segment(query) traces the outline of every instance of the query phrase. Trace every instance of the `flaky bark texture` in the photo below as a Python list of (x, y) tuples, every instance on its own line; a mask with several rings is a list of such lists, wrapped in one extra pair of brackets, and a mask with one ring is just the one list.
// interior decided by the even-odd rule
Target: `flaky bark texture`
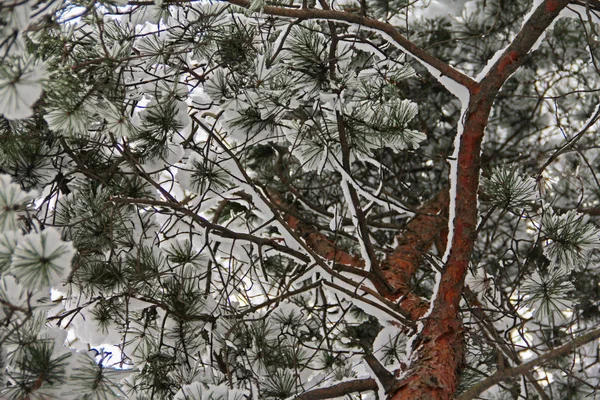
[[(436, 197), (423, 205), (419, 211), (417, 216), (408, 223), (403, 235), (399, 240), (398, 245), (382, 264), (382, 270), (390, 285), (395, 289), (395, 293), (387, 297), (392, 300), (396, 300), (406, 313), (415, 321), (427, 311), (428, 303), (418, 296), (412, 293), (410, 283), (422, 260), (423, 255), (440, 236), (440, 232), (447, 228), (448, 202), (448, 192), (447, 188), (439, 192)], [(438, 252), (443, 252), (445, 245), (444, 240), (438, 240)]]

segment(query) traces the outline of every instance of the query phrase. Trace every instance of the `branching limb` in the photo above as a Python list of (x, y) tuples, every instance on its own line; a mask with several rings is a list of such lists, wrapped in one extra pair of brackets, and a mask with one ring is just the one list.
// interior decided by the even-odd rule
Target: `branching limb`
[[(393, 25), (374, 19), (355, 14), (339, 11), (331, 10), (309, 9), (308, 8), (298, 9), (274, 6), (265, 6), (262, 10), (263, 14), (278, 16), (311, 20), (337, 21), (355, 24), (387, 34), (395, 42), (407, 52), (428, 66), (438, 71), (439, 75), (447, 77), (470, 90), (476, 88), (477, 84), (473, 79), (455, 69), (427, 52), (403, 36), (399, 32)], [(244, 0), (226, 0), (231, 4), (246, 8), (250, 7), (252, 1)]]
[(577, 348), (587, 343), (600, 338), (600, 329), (599, 328), (582, 335), (562, 346), (550, 351), (535, 359), (512, 368), (500, 370), (469, 389), (458, 397), (457, 400), (469, 400), (475, 398), (482, 393), (493, 386), (509, 378), (521, 375), (527, 373), (537, 366), (543, 365), (557, 358), (568, 354)]
[[(378, 303), (372, 302), (379, 308), (391, 315), (403, 324), (410, 327), (414, 326), (413, 322), (407, 318), (406, 313), (396, 304), (362, 283), (349, 278), (339, 273), (332, 268), (309, 246), (302, 240), (294, 230), (286, 222), (277, 209), (247, 174), (234, 153), (222, 140), (208, 129), (206, 129), (214, 140), (230, 158), (240, 175), (237, 179), (253, 193), (251, 202), (255, 201), (269, 208), (270, 212), (280, 227), (288, 233), (296, 244), (300, 246), (308, 255), (310, 260), (314, 261), (322, 270), (333, 278), (337, 279), (349, 285), (357, 290), (360, 290), (378, 300)], [(201, 126), (205, 126), (203, 122), (194, 116), (191, 117)], [(353, 292), (348, 290), (348, 294)], [(389, 310), (385, 311), (386, 306)], [(191, 210), (186, 211), (193, 213)], [(356, 296), (356, 292), (352, 295)]]
[(462, 117), (463, 130), (457, 142), (458, 148), (457, 168), (453, 183), (452, 219), (452, 241), (448, 259), (440, 280), (430, 314), (424, 325), (418, 345), (418, 357), (392, 400), (405, 400), (421, 398), (451, 399), (455, 392), (461, 363), (464, 356), (464, 333), (459, 311), (459, 306), (464, 287), (464, 282), (473, 251), (477, 231), (478, 209), (477, 195), (481, 163), (481, 145), (488, 120), (496, 95), (504, 83), (522, 64), (527, 54), (561, 12), (569, 4), (568, 0), (545, 0), (534, 11), (515, 38), (486, 74), (480, 85), (472, 90), (467, 109)]

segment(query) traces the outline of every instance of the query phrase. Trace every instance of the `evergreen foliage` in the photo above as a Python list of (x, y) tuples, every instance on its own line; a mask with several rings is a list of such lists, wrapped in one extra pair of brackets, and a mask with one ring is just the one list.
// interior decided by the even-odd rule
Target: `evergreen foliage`
[[(457, 193), (460, 137), (470, 114), (460, 83), (384, 32), (324, 14), (368, 17), (386, 24), (442, 63), (472, 77), (493, 67), (487, 62), (512, 42), (541, 1), (439, 1), (371, 0), (333, 2), (221, 1), (126, 1), (0, 0), (0, 397), (10, 399), (246, 399), (397, 398), (431, 342), (424, 327), (442, 300), (438, 296), (462, 215)], [(600, 397), (599, 335), (590, 338), (600, 321), (600, 224), (598, 54), (599, 11), (595, 1), (572, 1), (493, 99), (482, 148), (479, 196), (467, 275), (460, 278), (460, 308), (456, 322), (462, 348), (451, 395), (461, 398), (580, 399)], [(273, 9), (318, 12), (319, 17), (281, 17)], [(507, 373), (487, 391), (474, 392), (478, 382)], [(421, 377), (428, 387), (449, 389), (433, 375)], [(533, 356), (545, 361), (520, 371)], [(571, 342), (569, 351), (556, 351)]]

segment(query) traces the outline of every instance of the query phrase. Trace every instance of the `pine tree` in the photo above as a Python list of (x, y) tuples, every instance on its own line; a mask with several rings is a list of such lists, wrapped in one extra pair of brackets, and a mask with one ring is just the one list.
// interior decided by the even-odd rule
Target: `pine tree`
[(558, 0), (344, 1), (126, 1), (1, 0), (0, 15), (0, 397), (8, 399), (436, 399), (583, 399), (600, 397), (600, 252), (600, 217), (598, 58), (599, 2)]

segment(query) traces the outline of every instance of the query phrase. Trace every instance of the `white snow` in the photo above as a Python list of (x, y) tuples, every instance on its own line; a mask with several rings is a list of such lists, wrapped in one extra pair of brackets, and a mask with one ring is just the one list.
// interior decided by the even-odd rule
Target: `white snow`
[(360, 246), (361, 256), (365, 263), (365, 271), (371, 271), (372, 267), (371, 262), (365, 243), (365, 238), (362, 237), (360, 230), (358, 216), (358, 211), (355, 206), (352, 200), (349, 185), (346, 179), (342, 178), (341, 187), (347, 204), (351, 219), (355, 227)]
[(447, 17), (456, 18), (460, 16), (466, 3), (470, 0), (421, 0), (414, 3), (414, 10), (410, 15), (418, 18), (425, 17), (430, 19), (437, 17)]
[(32, 106), (42, 94), (42, 81), (46, 76), (45, 66), (41, 63), (34, 65), (27, 65), (26, 73), (17, 73), (16, 68), (11, 71), (14, 75), (10, 76), (4, 75), (0, 80), (0, 114), (4, 115), (7, 119), (22, 119), (30, 117), (33, 113)]
[[(485, 67), (480, 72), (475, 79), (476, 81), (481, 82), (486, 76), (495, 63), (496, 63), (512, 42), (512, 39), (507, 46), (497, 51), (491, 59), (489, 59)], [(522, 26), (524, 26), (527, 22), (536, 9), (542, 4), (544, 0), (535, 0), (531, 8), (528, 13), (524, 17)], [(530, 51), (535, 51), (541, 43), (546, 34), (544, 32), (536, 42), (533, 47)]]

